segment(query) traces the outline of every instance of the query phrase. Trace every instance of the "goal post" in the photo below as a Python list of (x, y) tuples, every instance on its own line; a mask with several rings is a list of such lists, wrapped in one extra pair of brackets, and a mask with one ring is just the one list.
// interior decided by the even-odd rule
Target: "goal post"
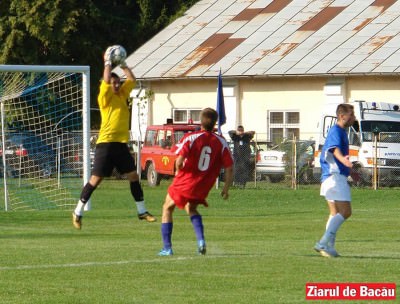
[(28, 65), (0, 65), (0, 91), (1, 123), (0, 154), (2, 158), (0, 164), (0, 177), (2, 186), (0, 201), (4, 196), (4, 205), (0, 204), (0, 209), (9, 210), (30, 210), (64, 208), (69, 208), (76, 204), (82, 187), (90, 178), (90, 66), (50, 66)]

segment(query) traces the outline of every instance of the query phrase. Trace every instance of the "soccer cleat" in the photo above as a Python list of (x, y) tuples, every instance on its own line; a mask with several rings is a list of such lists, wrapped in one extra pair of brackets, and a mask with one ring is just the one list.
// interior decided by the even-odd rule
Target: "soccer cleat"
[(335, 258), (340, 256), (339, 255), (335, 249), (336, 248), (331, 247), (327, 247), (327, 248), (320, 251), (320, 254), (324, 257), (331, 257)]
[(327, 245), (324, 245), (319, 242), (317, 242), (314, 247), (314, 250), (318, 252), (324, 257), (339, 257), (339, 255), (335, 249), (334, 247), (331, 247)]
[(82, 225), (82, 216), (79, 216), (74, 213), (76, 212), (73, 212), (72, 215), (72, 220), (73, 226), (77, 229), (81, 229)]
[(139, 214), (138, 215), (139, 220), (146, 220), (148, 222), (155, 222), (156, 220), (156, 218), (148, 212), (146, 211), (145, 213)]
[(170, 249), (167, 249), (163, 248), (163, 250), (162, 248), (158, 254), (160, 256), (171, 256), (173, 255), (173, 251), (170, 247)]
[(206, 245), (204, 240), (202, 240), (198, 242), (198, 254), (201, 255), (205, 255), (206, 253)]

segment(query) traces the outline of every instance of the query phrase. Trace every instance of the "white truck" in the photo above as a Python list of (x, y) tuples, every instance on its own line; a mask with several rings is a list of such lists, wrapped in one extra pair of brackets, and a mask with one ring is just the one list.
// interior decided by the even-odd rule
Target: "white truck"
[[(354, 101), (350, 103), (354, 106), (356, 119), (355, 123), (347, 130), (349, 141), (349, 153), (353, 166), (350, 179), (356, 185), (371, 184), (375, 181), (382, 185), (400, 185), (400, 114), (399, 105), (391, 103), (379, 102)], [(319, 178), (321, 173), (320, 162), (320, 154), (328, 132), (330, 127), (336, 123), (336, 110), (337, 104), (328, 104), (324, 109), (318, 126), (319, 134), (316, 143), (316, 147), (314, 157), (314, 178)]]

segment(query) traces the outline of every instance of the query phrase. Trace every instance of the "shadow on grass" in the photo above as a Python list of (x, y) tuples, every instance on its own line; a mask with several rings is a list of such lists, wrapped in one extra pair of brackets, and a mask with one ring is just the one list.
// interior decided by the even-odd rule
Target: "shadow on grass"
[(334, 258), (324, 257), (320, 255), (317, 253), (313, 254), (299, 255), (297, 256), (306, 257), (315, 258), (331, 260), (340, 260), (344, 259), (348, 260), (353, 259), (362, 259), (381, 260), (400, 260), (400, 256), (398, 257), (390, 256), (374, 255), (376, 256), (358, 255), (344, 255), (342, 254), (338, 257)]
[[(216, 214), (207, 214), (201, 215), (205, 218), (250, 218), (248, 219), (266, 217), (281, 216), (294, 215), (307, 214), (311, 214), (315, 212), (311, 211), (293, 211), (291, 212), (286, 212), (268, 213), (264, 213), (258, 212), (255, 214), (251, 214), (249, 213), (240, 215), (240, 214), (235, 215), (233, 214), (224, 215)], [(187, 217), (187, 214), (183, 216)]]
[(1, 239), (32, 240), (39, 239), (63, 239), (82, 238), (97, 239), (95, 238), (101, 239), (107, 236), (112, 235), (114, 237), (123, 236), (127, 235), (122, 233), (121, 234), (109, 233), (94, 233), (89, 231), (88, 233), (83, 232), (76, 230), (78, 231), (71, 231), (71, 233), (60, 233), (56, 232), (52, 233), (23, 233), (19, 234), (17, 233), (6, 235), (1, 235), (0, 238)]
[(369, 259), (386, 260), (400, 260), (400, 256), (398, 257), (394, 257), (378, 255), (374, 256), (360, 255), (352, 255), (354, 256), (348, 255), (342, 255), (338, 258), (343, 259)]

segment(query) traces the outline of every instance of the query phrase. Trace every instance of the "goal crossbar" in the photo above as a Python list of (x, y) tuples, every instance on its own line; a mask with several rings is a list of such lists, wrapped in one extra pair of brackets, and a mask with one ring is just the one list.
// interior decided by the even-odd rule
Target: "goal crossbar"
[(88, 66), (52, 66), (30, 65), (1, 65), (0, 63), (0, 72), (55, 72), (72, 72), (89, 73), (90, 71), (90, 67)]

